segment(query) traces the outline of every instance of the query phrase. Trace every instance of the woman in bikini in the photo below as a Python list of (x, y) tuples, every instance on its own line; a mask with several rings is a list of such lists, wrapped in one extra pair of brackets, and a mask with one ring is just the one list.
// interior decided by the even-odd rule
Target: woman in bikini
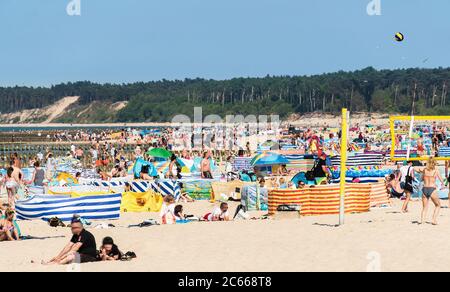
[(421, 224), (423, 223), (427, 215), (428, 207), (430, 198), (433, 203), (434, 203), (435, 207), (432, 224), (437, 226), (437, 218), (438, 218), (441, 206), (440, 199), (438, 195), (438, 189), (436, 184), (436, 180), (439, 179), (443, 187), (445, 185), (443, 180), (439, 172), (436, 168), (436, 163), (434, 159), (430, 158), (425, 169), (423, 171), (423, 180), (424, 182), (422, 199), (423, 203), (423, 208), (421, 218)]
[(11, 167), (7, 169), (7, 174), (4, 179), (4, 184), (7, 190), (8, 202), (9, 207), (14, 210), (15, 208), (15, 202), (17, 198), (17, 193), (19, 186), (18, 182), (17, 181), (14, 177), (13, 175), (14, 171), (14, 167)]
[(14, 223), (14, 219), (15, 213), (12, 209), (8, 208), (5, 212), (5, 214), (4, 219), (0, 219), (0, 242), (5, 241), (13, 241), (20, 240), (19, 236), (18, 231), (15, 227)]

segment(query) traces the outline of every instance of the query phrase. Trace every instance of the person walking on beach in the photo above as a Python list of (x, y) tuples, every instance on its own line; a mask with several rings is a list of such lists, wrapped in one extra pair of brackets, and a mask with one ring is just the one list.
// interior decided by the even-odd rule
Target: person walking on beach
[(438, 189), (435, 181), (439, 179), (442, 185), (442, 188), (445, 188), (444, 180), (442, 178), (439, 172), (436, 168), (436, 163), (434, 159), (430, 158), (425, 169), (423, 171), (423, 180), (424, 182), (422, 199), (423, 203), (423, 208), (421, 216), (421, 220), (420, 224), (423, 224), (426, 218), (430, 199), (435, 204), (435, 209), (433, 215), (432, 224), (437, 226), (437, 220), (441, 207), (440, 199), (438, 195)]
[(44, 186), (45, 174), (45, 170), (40, 167), (40, 165), (39, 161), (36, 161), (34, 164), (34, 170), (32, 178), (30, 182), (30, 184), (32, 184), (35, 186), (43, 187)]
[(17, 193), (19, 186), (19, 182), (15, 179), (14, 174), (14, 169), (12, 166), (7, 169), (7, 173), (3, 180), (3, 184), (4, 184), (7, 191), (8, 203), (9, 207), (13, 210), (15, 209), (15, 202), (17, 198)]
[(210, 156), (209, 152), (205, 152), (203, 156), (203, 160), (201, 162), (201, 177), (205, 179), (213, 179), (211, 171)]
[(403, 205), (402, 210), (403, 214), (408, 212), (408, 206), (411, 199), (411, 196), (414, 192), (413, 186), (414, 176), (414, 169), (412, 161), (407, 161), (407, 165), (403, 166), (400, 168), (401, 176), (401, 188), (404, 190), (406, 198)]
[(450, 174), (449, 170), (450, 166), (450, 161), (445, 161), (445, 178), (447, 182), (448, 191), (449, 205), (448, 207), (450, 208)]

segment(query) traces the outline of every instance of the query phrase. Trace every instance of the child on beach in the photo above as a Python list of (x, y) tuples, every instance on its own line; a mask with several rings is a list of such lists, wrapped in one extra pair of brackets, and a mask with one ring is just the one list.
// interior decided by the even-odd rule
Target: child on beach
[(110, 237), (105, 237), (103, 240), (102, 246), (100, 248), (98, 258), (99, 261), (114, 261), (121, 260), (121, 259), (123, 255), (116, 244), (115, 244), (113, 239)]
[(160, 214), (162, 224), (166, 224), (170, 225), (176, 223), (175, 210), (175, 198), (171, 195), (167, 195), (169, 196), (164, 197), (163, 205), (161, 209)]

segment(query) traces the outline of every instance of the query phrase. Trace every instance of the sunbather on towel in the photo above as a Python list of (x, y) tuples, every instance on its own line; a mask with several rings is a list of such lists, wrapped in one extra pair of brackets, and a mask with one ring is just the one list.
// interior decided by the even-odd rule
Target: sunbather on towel
[(221, 203), (220, 207), (216, 207), (213, 211), (212, 213), (209, 213), (204, 216), (204, 220), (209, 221), (229, 221), (231, 220), (228, 211), (229, 207), (227, 203)]
[(62, 265), (74, 263), (84, 263), (93, 262), (97, 261), (97, 251), (95, 237), (91, 233), (84, 229), (83, 225), (79, 218), (74, 218), (71, 223), (71, 228), (73, 236), (71, 240), (58, 255), (47, 262), (42, 262), (42, 264), (47, 265)]

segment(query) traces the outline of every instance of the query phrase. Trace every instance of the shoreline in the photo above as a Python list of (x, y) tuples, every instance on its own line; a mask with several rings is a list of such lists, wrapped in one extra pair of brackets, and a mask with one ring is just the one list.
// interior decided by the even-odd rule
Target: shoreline
[[(0, 123), (0, 129), (11, 128), (29, 129), (38, 128), (90, 128), (112, 128), (129, 127), (133, 128), (152, 127), (175, 127), (183, 125), (182, 123), (162, 122), (144, 122), (138, 123), (134, 122), (126, 123), (112, 123), (107, 123), (22, 123), (10, 124)], [(328, 113), (310, 113), (305, 115), (294, 114), (289, 118), (281, 121), (281, 125), (306, 126), (312, 127), (327, 124), (331, 127), (335, 127), (340, 125), (341, 116)], [(372, 123), (375, 125), (388, 125), (389, 117), (391, 115), (376, 113), (362, 113), (356, 112), (350, 115), (350, 119), (353, 124), (358, 123)], [(192, 122), (191, 126), (208, 126), (210, 123), (204, 123)], [(213, 125), (230, 125), (226, 123), (216, 123)], [(251, 125), (255, 123), (247, 123)]]

